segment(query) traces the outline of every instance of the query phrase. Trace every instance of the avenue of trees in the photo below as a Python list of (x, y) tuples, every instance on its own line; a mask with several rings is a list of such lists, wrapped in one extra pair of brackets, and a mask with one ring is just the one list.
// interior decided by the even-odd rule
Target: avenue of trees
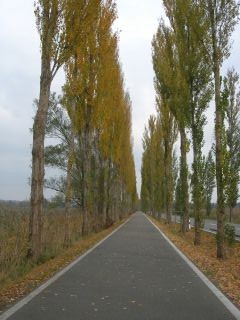
[[(240, 97), (238, 75), (232, 68), (225, 77), (222, 73), (222, 64), (230, 55), (232, 33), (238, 21), (239, 7), (235, 0), (224, 1), (220, 0), (164, 0), (163, 3), (167, 19), (160, 21), (158, 29), (152, 41), (152, 53), (155, 76), (156, 101), (157, 115), (150, 118), (143, 137), (142, 180), (141, 197), (143, 209), (156, 215), (164, 211), (168, 223), (171, 223), (173, 208), (182, 216), (182, 234), (188, 230), (189, 211), (191, 206), (195, 220), (195, 245), (201, 245), (201, 225), (205, 214), (209, 215), (211, 210), (211, 200), (213, 191), (216, 185), (217, 191), (217, 258), (224, 258), (224, 227), (226, 220), (226, 207), (230, 208), (230, 220), (232, 216), (232, 209), (237, 204), (240, 166), (240, 146), (239, 142), (240, 126)], [(204, 135), (204, 128), (207, 122), (206, 111), (209, 105), (215, 102), (215, 141), (208, 155), (203, 155)], [(174, 144), (180, 138), (180, 156), (177, 160)], [(190, 169), (186, 157), (191, 149), (193, 154), (193, 161)]]
[[(69, 227), (70, 211), (73, 206), (80, 208), (83, 220), (81, 233), (86, 236), (91, 230), (91, 221), (100, 229), (109, 225), (130, 213), (134, 206), (137, 197), (135, 171), (132, 148), (131, 127), (131, 100), (124, 87), (124, 81), (118, 55), (118, 34), (111, 29), (116, 18), (116, 6), (114, 0), (37, 0), (35, 4), (36, 21), (41, 43), (41, 63), (40, 92), (39, 97), (36, 101), (37, 110), (33, 127), (32, 164), (31, 195), (31, 207), (29, 231), (29, 248), (28, 255), (36, 260), (42, 255), (44, 213), (43, 208), (44, 197), (43, 192), (44, 186), (55, 190), (63, 195), (65, 210), (65, 245), (69, 243)], [(51, 85), (53, 80), (60, 68), (64, 69), (66, 81), (60, 97), (51, 92)], [(44, 166), (57, 167), (62, 173), (61, 177), (45, 180), (44, 175)], [(45, 137), (57, 138), (58, 143), (44, 147)]]

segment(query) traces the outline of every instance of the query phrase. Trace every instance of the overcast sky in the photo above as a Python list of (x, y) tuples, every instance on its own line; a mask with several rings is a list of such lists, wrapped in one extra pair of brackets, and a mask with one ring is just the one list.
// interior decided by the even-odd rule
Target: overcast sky
[[(24, 200), (29, 198), (30, 190), (28, 182), (31, 173), (30, 169), (31, 155), (31, 135), (28, 129), (32, 127), (32, 119), (34, 112), (32, 101), (38, 96), (39, 86), (40, 63), (39, 40), (35, 25), (35, 20), (33, 12), (33, 0), (0, 0), (0, 153), (0, 199)], [(132, 116), (133, 122), (134, 152), (138, 182), (138, 191), (140, 187), (140, 174), (142, 147), (142, 134), (150, 114), (155, 112), (154, 102), (153, 73), (151, 61), (151, 41), (163, 12), (160, 0), (117, 0), (119, 18), (116, 25), (120, 32), (120, 56), (125, 76), (126, 86), (129, 90), (133, 104), (133, 112)], [(240, 39), (238, 28), (233, 37), (239, 41), (234, 44), (232, 58), (224, 65), (224, 71), (229, 66), (235, 65), (236, 69), (240, 71), (239, 65)], [(209, 121), (205, 133), (206, 143), (206, 152), (213, 141), (213, 107), (207, 112)], [(52, 90), (59, 92), (64, 80), (63, 73), (59, 73), (53, 83)], [(44, 192), (48, 198), (52, 193)]]

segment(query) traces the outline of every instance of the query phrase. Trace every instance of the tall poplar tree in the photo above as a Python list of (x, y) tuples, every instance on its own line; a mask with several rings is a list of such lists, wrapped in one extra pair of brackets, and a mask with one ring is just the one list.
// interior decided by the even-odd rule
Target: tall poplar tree
[(153, 40), (153, 60), (156, 79), (162, 95), (168, 102), (168, 106), (176, 121), (180, 135), (180, 151), (181, 155), (180, 160), (180, 179), (182, 196), (181, 197), (182, 231), (184, 235), (188, 228), (189, 210), (188, 175), (187, 154), (189, 147), (189, 143), (187, 138), (186, 129), (189, 125), (190, 121), (189, 106), (188, 102), (189, 100), (189, 94), (186, 80), (183, 74), (183, 70), (181, 64), (180, 53), (176, 44), (176, 36), (171, 28), (166, 26), (162, 21)]
[(205, 56), (205, 53), (199, 36), (205, 34), (208, 30), (208, 22), (202, 1), (179, 0), (173, 1), (165, 0), (164, 3), (167, 15), (169, 19), (174, 35), (174, 43), (176, 47), (182, 76), (185, 80), (185, 83), (188, 94), (187, 99), (182, 102), (186, 104), (186, 111), (189, 115), (189, 127), (191, 131), (193, 151), (192, 176), (192, 192), (193, 208), (195, 220), (195, 245), (199, 245), (201, 241), (201, 227), (204, 192), (202, 185), (201, 177), (203, 174), (203, 157), (202, 153), (203, 139), (203, 130), (206, 119), (204, 113), (211, 98), (211, 88), (210, 83), (211, 69)]
[[(50, 163), (61, 167), (67, 174), (57, 181), (53, 179), (49, 185), (59, 184), (60, 191), (65, 192), (66, 215), (65, 237), (67, 245), (69, 239), (68, 220), (73, 198), (80, 205), (84, 213), (82, 230), (83, 234), (88, 233), (90, 225), (101, 206), (109, 208), (109, 216), (117, 218), (125, 212), (129, 212), (136, 198), (136, 181), (131, 139), (131, 109), (130, 102), (125, 91), (123, 78), (118, 55), (118, 35), (112, 31), (112, 25), (116, 18), (116, 6), (113, 0), (94, 0), (90, 1), (80, 0), (39, 0), (34, 3), (38, 30), (40, 35), (42, 64), (41, 69), (40, 94), (37, 113), (34, 120), (33, 133), (32, 187), (31, 198), (32, 209), (30, 219), (30, 242), (29, 255), (37, 259), (41, 254), (43, 215), (44, 148), (44, 141), (50, 94), (51, 83), (59, 69), (65, 64), (66, 82), (64, 89), (64, 101), (63, 105), (68, 114), (68, 143), (65, 150), (61, 147), (49, 148)], [(109, 147), (104, 155), (102, 144), (104, 134), (109, 137)], [(128, 159), (128, 166), (124, 166), (123, 162), (119, 157), (123, 151)], [(97, 190), (101, 184), (102, 202)], [(105, 171), (110, 174), (107, 182)], [(107, 201), (105, 190), (109, 190)]]
[(168, 105), (168, 101), (164, 99), (164, 96), (161, 96), (161, 90), (158, 86), (157, 80), (156, 82), (157, 104), (157, 110), (159, 114), (159, 119), (161, 128), (162, 136), (162, 140), (164, 152), (164, 181), (165, 185), (164, 192), (164, 206), (166, 214), (167, 223), (171, 225), (172, 219), (173, 194), (174, 190), (173, 185), (174, 185), (173, 180), (173, 146), (176, 141), (177, 137), (177, 125), (173, 115), (170, 110)]
[(212, 198), (213, 191), (216, 185), (215, 178), (215, 163), (213, 157), (213, 152), (211, 149), (204, 163), (204, 175), (203, 184), (205, 196), (206, 212), (206, 216), (209, 217), (211, 212), (212, 206), (211, 202)]
[(74, 19), (74, 14), (72, 10), (70, 16), (69, 9), (69, 4), (67, 0), (39, 0), (35, 2), (35, 11), (37, 28), (40, 36), (41, 46), (41, 64), (40, 87), (39, 99), (37, 111), (34, 119), (33, 130), (32, 159), (31, 194), (31, 208), (29, 230), (29, 245), (28, 256), (32, 257), (36, 260), (41, 255), (42, 249), (43, 206), (44, 161), (44, 147), (45, 129), (49, 105), (49, 101), (51, 84), (56, 74), (64, 63), (70, 57), (72, 48), (77, 40), (78, 36), (72, 32), (74, 29), (73, 25)]
[(148, 121), (148, 125), (145, 129), (143, 137), (143, 150), (141, 174), (142, 178), (141, 192), (142, 210), (150, 212), (156, 217), (160, 214), (164, 208), (165, 204), (164, 200), (166, 191), (165, 177), (164, 173), (162, 169), (164, 166), (164, 146), (162, 133), (161, 122), (158, 114), (159, 117), (151, 116)]
[(221, 100), (221, 67), (224, 60), (230, 56), (230, 38), (238, 19), (239, 9), (238, 5), (235, 0), (224, 1), (220, 0), (205, 0), (205, 7), (207, 12), (210, 25), (208, 36), (203, 43), (209, 55), (209, 58), (214, 76), (215, 102), (215, 112), (216, 116), (215, 123), (216, 151), (216, 170), (217, 192), (217, 257), (221, 259), (225, 257), (224, 248), (224, 220), (225, 214), (224, 209), (225, 205), (224, 192), (224, 178), (223, 173), (224, 161), (223, 138), (223, 130), (222, 126), (223, 120), (223, 106)]
[(102, 96), (100, 86), (103, 80), (103, 71), (101, 68), (103, 61), (108, 59), (108, 55), (104, 58), (101, 51), (105, 49), (104, 45), (109, 48), (109, 41), (112, 45), (114, 43), (110, 40), (116, 37), (112, 34), (112, 25), (116, 17), (115, 4), (113, 1), (94, 0), (86, 4), (85, 12), (88, 17), (88, 23), (84, 25), (84, 33), (79, 44), (75, 49), (71, 58), (66, 65), (67, 85), (68, 94), (74, 102), (75, 114), (75, 129), (78, 135), (79, 142), (83, 151), (82, 155), (83, 191), (82, 197), (84, 214), (83, 219), (82, 233), (86, 235), (89, 231), (89, 217), (93, 214), (94, 208), (94, 193), (92, 192), (94, 181), (92, 172), (93, 168), (92, 154), (92, 146), (96, 144), (96, 134), (99, 123), (99, 119), (102, 105), (101, 102)]
[(240, 143), (239, 145), (240, 137), (240, 90), (239, 92), (237, 86), (239, 83), (239, 76), (233, 69), (228, 71), (227, 76), (224, 81), (224, 90), (226, 98), (226, 120), (227, 124), (226, 137), (227, 143), (226, 175), (225, 182), (226, 203), (228, 206), (230, 211), (230, 215), (229, 220), (232, 221), (232, 209), (236, 206), (239, 195), (238, 184), (239, 184), (240, 158)]

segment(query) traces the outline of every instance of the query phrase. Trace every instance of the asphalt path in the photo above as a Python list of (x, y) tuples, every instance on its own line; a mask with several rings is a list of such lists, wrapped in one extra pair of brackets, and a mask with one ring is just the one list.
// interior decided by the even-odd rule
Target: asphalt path
[[(100, 245), (88, 254), (65, 273), (7, 319), (16, 320), (90, 320), (96, 319), (101, 320), (170, 320), (225, 320), (236, 319), (198, 276), (143, 214), (137, 212), (126, 224)], [(0, 319), (5, 319), (3, 314)]]

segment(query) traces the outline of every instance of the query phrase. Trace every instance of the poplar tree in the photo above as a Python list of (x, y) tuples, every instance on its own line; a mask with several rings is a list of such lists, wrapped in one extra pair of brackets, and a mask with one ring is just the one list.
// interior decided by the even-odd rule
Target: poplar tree
[(162, 21), (153, 40), (153, 56), (155, 75), (162, 95), (166, 97), (170, 111), (173, 115), (176, 121), (180, 135), (180, 150), (181, 154), (180, 161), (180, 179), (182, 195), (181, 200), (182, 229), (184, 235), (188, 228), (189, 210), (188, 178), (187, 152), (189, 148), (189, 144), (186, 133), (186, 129), (189, 125), (190, 121), (189, 106), (188, 102), (189, 100), (189, 94), (186, 80), (182, 71), (181, 61), (178, 48), (175, 41), (175, 35), (172, 29), (168, 27)]
[[(29, 228), (29, 245), (28, 256), (37, 260), (41, 254), (42, 250), (43, 205), (44, 162), (44, 147), (45, 129), (49, 104), (50, 90), (52, 81), (60, 68), (69, 58), (75, 45), (78, 41), (80, 32), (75, 33), (75, 13), (73, 9), (76, 9), (76, 2), (74, 7), (71, 1), (65, 0), (38, 0), (34, 2), (35, 7), (35, 11), (37, 28), (40, 36), (41, 48), (41, 64), (40, 87), (39, 99), (37, 111), (34, 119), (33, 130), (32, 159), (31, 197), (31, 208)], [(79, 7), (85, 2), (79, 0)]]
[(175, 214), (176, 215), (180, 213), (181, 215), (181, 205), (182, 201), (181, 196), (181, 185), (180, 178), (178, 178), (176, 183), (174, 204)]
[(173, 193), (174, 187), (173, 178), (173, 146), (176, 141), (177, 137), (177, 125), (173, 115), (169, 108), (167, 98), (166, 101), (162, 95), (161, 97), (161, 90), (162, 89), (158, 88), (157, 80), (155, 85), (158, 96), (157, 97), (157, 110), (159, 113), (159, 119), (161, 128), (162, 136), (162, 140), (164, 152), (164, 181), (165, 185), (164, 192), (164, 206), (166, 214), (167, 222), (169, 224), (171, 224), (172, 218)]
[(214, 151), (210, 150), (204, 164), (204, 179), (203, 183), (204, 189), (205, 198), (206, 208), (206, 216), (209, 217), (211, 212), (212, 207), (211, 203), (213, 191), (216, 185), (215, 178), (215, 163), (213, 157), (213, 152)]
[[(136, 196), (136, 182), (131, 140), (131, 103), (129, 97), (124, 88), (124, 82), (118, 55), (118, 35), (111, 29), (116, 17), (116, 10), (115, 1), (98, 1), (88, 2), (86, 9), (89, 19), (80, 45), (75, 51), (65, 68), (67, 79), (66, 87), (68, 95), (71, 99), (75, 114), (74, 127), (78, 142), (79, 148), (82, 152), (82, 158), (81, 163), (83, 180), (82, 195), (83, 220), (82, 233), (86, 235), (89, 231), (92, 217), (100, 214), (102, 226), (110, 225), (122, 215), (127, 206), (131, 206)], [(126, 156), (129, 160), (126, 166)]]
[[(165, 163), (164, 154), (165, 150), (164, 145), (164, 139), (163, 134), (162, 121), (158, 113), (157, 117), (151, 115), (148, 121), (148, 125), (145, 129), (143, 137), (143, 151), (141, 173), (142, 179), (141, 192), (142, 210), (150, 212), (156, 217), (160, 217), (164, 209), (166, 209), (166, 196), (167, 188), (165, 176), (165, 171), (161, 169), (164, 168)], [(171, 178), (173, 179), (172, 172), (173, 174), (172, 167), (170, 168), (171, 174)], [(173, 188), (173, 181), (168, 182)]]
[(148, 121), (148, 126), (145, 130), (143, 137), (143, 151), (144, 149), (142, 160), (143, 158), (142, 167), (142, 192), (141, 190), (143, 205), (155, 216), (156, 209), (154, 203), (154, 198), (155, 180), (154, 182), (156, 163), (156, 156), (155, 149), (154, 138), (156, 127), (156, 118), (151, 115)]
[(91, 191), (92, 190), (93, 182), (91, 171), (92, 162), (91, 159), (91, 144), (93, 144), (94, 120), (94, 114), (96, 110), (97, 75), (98, 61), (97, 57), (98, 53), (98, 40), (97, 36), (99, 31), (101, 18), (101, 13), (105, 5), (104, 1), (98, 0), (87, 2), (85, 8), (85, 13), (88, 18), (88, 22), (81, 27), (84, 28), (84, 32), (78, 45), (72, 53), (72, 55), (65, 67), (67, 82), (66, 86), (67, 94), (73, 102), (69, 110), (74, 116), (74, 129), (77, 135), (83, 151), (82, 156), (82, 166), (83, 182), (82, 191), (83, 210), (84, 212), (83, 217), (82, 234), (89, 234), (89, 218), (93, 212), (93, 195)]
[(239, 83), (239, 76), (233, 69), (228, 71), (227, 76), (224, 81), (224, 90), (226, 98), (226, 121), (228, 127), (226, 131), (227, 146), (226, 173), (225, 184), (226, 188), (225, 192), (226, 196), (226, 202), (229, 208), (230, 212), (229, 220), (232, 221), (232, 209), (236, 206), (239, 195), (238, 186), (239, 182), (240, 160), (240, 143), (239, 145), (240, 137), (240, 91), (237, 91), (237, 86)]
[(193, 153), (192, 173), (191, 177), (193, 208), (195, 220), (195, 245), (199, 245), (201, 241), (201, 228), (204, 194), (202, 185), (203, 167), (203, 157), (202, 152), (203, 142), (203, 130), (206, 120), (205, 111), (211, 98), (211, 88), (210, 83), (211, 69), (208, 63), (198, 35), (204, 35), (208, 30), (208, 22), (204, 7), (200, 1), (188, 1), (184, 0), (172, 1), (164, 0), (166, 11), (168, 16), (175, 36), (174, 38), (178, 53), (182, 76), (184, 77), (188, 93), (188, 98), (185, 102), (189, 116), (189, 126), (191, 130)]
[[(59, 69), (64, 65), (66, 76), (66, 83), (64, 87), (64, 98), (62, 104), (68, 125), (66, 129), (68, 137), (68, 144), (60, 143), (59, 146), (48, 148), (46, 152), (50, 164), (59, 166), (66, 174), (58, 180), (52, 179), (50, 184), (65, 193), (65, 208), (66, 216), (65, 235), (66, 245), (69, 240), (68, 220), (73, 199), (80, 205), (84, 213), (83, 218), (82, 233), (87, 234), (94, 215), (97, 216), (101, 206), (99, 194), (104, 194), (103, 201), (105, 207), (109, 206), (109, 216), (117, 219), (124, 211), (129, 212), (137, 196), (135, 171), (131, 140), (131, 106), (124, 87), (124, 83), (118, 56), (118, 35), (112, 31), (112, 26), (116, 18), (116, 6), (113, 0), (94, 0), (90, 1), (78, 0), (54, 0), (48, 1), (40, 0), (35, 2), (35, 10), (38, 30), (40, 35), (42, 60), (39, 103), (33, 129), (33, 156), (32, 191), (31, 195), (32, 209), (30, 220), (30, 244), (29, 255), (37, 259), (41, 253), (43, 214), (42, 206), (43, 198), (44, 164), (44, 141), (49, 103), (51, 83)], [(109, 145), (105, 154), (102, 145), (104, 134), (109, 137)], [(128, 160), (128, 166), (124, 166), (123, 161), (119, 157), (123, 151)], [(108, 183), (105, 174), (108, 168), (110, 173)], [(108, 199), (106, 202), (105, 190), (109, 190)], [(104, 179), (99, 178), (103, 172)]]
[(223, 131), (222, 126), (224, 114), (223, 113), (223, 106), (221, 100), (221, 67), (224, 60), (230, 56), (230, 37), (238, 20), (239, 8), (235, 0), (224, 1), (220, 0), (205, 0), (205, 8), (208, 14), (208, 19), (210, 24), (208, 36), (202, 39), (209, 56), (209, 58), (214, 76), (215, 102), (215, 112), (216, 116), (215, 123), (216, 151), (216, 170), (217, 192), (217, 257), (223, 259), (225, 255), (224, 248), (224, 220), (225, 214), (224, 209), (225, 205), (224, 192), (224, 178), (223, 173), (224, 161), (223, 138)]

